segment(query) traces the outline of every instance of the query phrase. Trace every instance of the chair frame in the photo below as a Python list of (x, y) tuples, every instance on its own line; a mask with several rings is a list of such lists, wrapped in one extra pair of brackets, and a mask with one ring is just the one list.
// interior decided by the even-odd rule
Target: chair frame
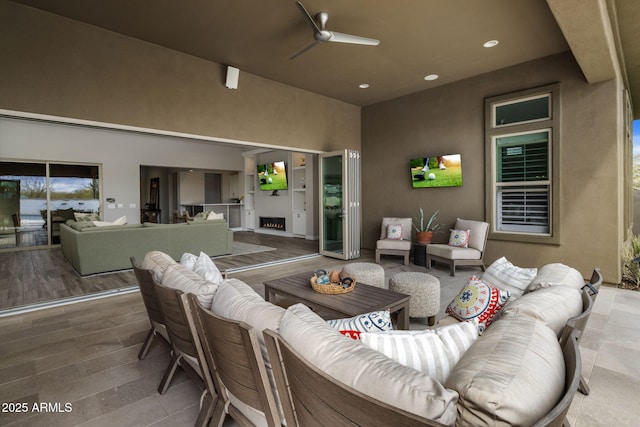
[(205, 358), (204, 364), (211, 373), (219, 397), (214, 408), (211, 425), (221, 427), (228, 413), (239, 425), (254, 425), (229, 399), (229, 393), (245, 404), (264, 413), (267, 425), (271, 427), (280, 426), (281, 422), (277, 407), (255, 331), (252, 327), (244, 322), (223, 318), (203, 307), (194, 295), (190, 294), (188, 298)]
[(436, 255), (430, 254), (429, 253), (427, 245), (426, 256), (426, 268), (431, 269), (433, 262), (438, 262), (449, 265), (451, 277), (455, 276), (455, 270), (457, 266), (479, 266), (483, 272), (487, 269), (484, 263), (484, 255), (486, 248), (490, 226), (487, 226), (483, 242), (483, 244), (479, 259), (452, 259)]
[(176, 289), (169, 288), (158, 283), (154, 279), (154, 287), (163, 316), (172, 347), (172, 356), (158, 389), (159, 394), (164, 394), (170, 385), (178, 366), (182, 368), (188, 376), (203, 388), (203, 394), (199, 414), (195, 426), (208, 426), (216, 403), (218, 399), (209, 370), (202, 362), (205, 358), (201, 343), (198, 337), (194, 319), (186, 294)]
[(149, 319), (151, 327), (147, 335), (138, 355), (138, 359), (143, 360), (146, 356), (154, 338), (159, 335), (170, 347), (170, 340), (166, 328), (164, 318), (155, 293), (154, 282), (152, 271), (144, 269), (137, 263), (135, 257), (131, 256), (130, 259), (138, 284)]
[(287, 426), (315, 426), (364, 425), (443, 426), (438, 422), (413, 414), (370, 397), (332, 378), (308, 362), (277, 333), (270, 330), (264, 330), (265, 341), (275, 376), (277, 388), (281, 399)]

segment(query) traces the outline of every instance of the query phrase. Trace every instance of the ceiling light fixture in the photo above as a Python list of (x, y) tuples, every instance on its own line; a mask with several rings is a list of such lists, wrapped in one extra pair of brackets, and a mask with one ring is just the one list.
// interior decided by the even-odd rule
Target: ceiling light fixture
[(360, 83), (358, 87), (362, 89), (366, 89), (370, 87), (370, 85), (366, 83), (362, 83), (361, 85)]
[(494, 47), (499, 44), (499, 41), (497, 40), (489, 40), (483, 44), (483, 47), (488, 48)]
[(428, 81), (432, 81), (438, 79), (439, 77), (439, 75), (435, 74), (429, 74), (424, 77), (424, 80)]

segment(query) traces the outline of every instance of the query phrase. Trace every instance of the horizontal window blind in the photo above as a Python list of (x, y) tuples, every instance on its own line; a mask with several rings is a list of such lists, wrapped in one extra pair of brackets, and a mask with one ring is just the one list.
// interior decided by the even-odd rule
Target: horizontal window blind
[(541, 233), (549, 233), (550, 229), (550, 188), (547, 184), (542, 186), (498, 186), (497, 191), (498, 210), (497, 214), (498, 218), (498, 229), (501, 231), (507, 231)]

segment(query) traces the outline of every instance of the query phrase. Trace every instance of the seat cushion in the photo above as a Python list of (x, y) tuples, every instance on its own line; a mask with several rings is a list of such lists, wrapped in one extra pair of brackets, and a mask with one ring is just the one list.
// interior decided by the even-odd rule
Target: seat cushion
[(515, 317), (506, 313), (493, 326), (466, 351), (451, 373), (445, 385), (459, 393), (457, 425), (518, 426), (532, 425), (550, 411), (559, 400), (563, 392), (565, 380), (565, 366), (562, 352), (555, 333), (540, 321), (524, 316)]
[(482, 254), (479, 250), (470, 247), (464, 248), (451, 246), (447, 244), (428, 244), (427, 247), (427, 254), (434, 255), (449, 259), (472, 259), (470, 260), (480, 259)]
[(286, 341), (310, 363), (335, 379), (369, 396), (412, 413), (434, 420), (446, 425), (453, 425), (456, 419), (456, 409), (457, 393), (444, 388), (437, 380), (423, 373), (403, 365), (364, 345), (357, 341), (345, 337), (326, 323), (322, 318), (301, 303), (288, 308), (282, 319), (280, 326), (280, 335)]
[(381, 249), (402, 250), (407, 250), (407, 251), (411, 250), (411, 241), (409, 240), (382, 239), (377, 241), (376, 245), (376, 249)]

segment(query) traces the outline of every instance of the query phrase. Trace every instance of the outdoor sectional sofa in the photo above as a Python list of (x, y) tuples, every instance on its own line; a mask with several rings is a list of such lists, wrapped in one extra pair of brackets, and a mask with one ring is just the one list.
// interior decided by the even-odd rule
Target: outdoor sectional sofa
[(233, 239), (233, 231), (229, 230), (228, 223), (224, 220), (209, 220), (176, 224), (157, 224), (151, 223), (87, 227), (72, 220), (60, 225), (60, 236), (63, 255), (81, 276), (131, 268), (130, 255), (142, 259), (148, 251), (160, 250), (177, 260), (186, 252), (195, 253), (205, 252), (211, 256), (223, 255), (232, 253)]
[[(218, 316), (246, 323), (256, 330), (262, 354), (274, 391), (277, 395), (263, 333), (267, 329), (274, 331), (304, 358), (327, 375), (373, 399), (422, 417), (434, 425), (483, 426), (531, 425), (556, 413), (559, 402), (565, 402), (565, 411), (558, 416), (563, 419), (576, 387), (569, 391), (567, 381), (574, 385), (581, 368), (579, 352), (565, 368), (565, 355), (559, 341), (570, 319), (585, 315), (583, 303), (585, 282), (578, 271), (562, 264), (550, 264), (541, 268), (531, 283), (530, 292), (507, 304), (502, 315), (470, 346), (455, 365), (444, 383), (427, 374), (403, 365), (358, 341), (344, 336), (306, 306), (298, 303), (286, 309), (266, 301), (248, 285), (236, 278), (226, 278), (214, 286), (202, 284), (204, 280), (162, 252), (154, 251), (145, 256), (142, 268), (151, 270), (155, 281), (165, 286), (193, 294)], [(262, 413), (246, 405), (241, 412), (252, 420), (260, 419)], [(451, 319), (445, 318), (443, 324), (451, 324)], [(571, 371), (571, 380), (564, 378)]]

